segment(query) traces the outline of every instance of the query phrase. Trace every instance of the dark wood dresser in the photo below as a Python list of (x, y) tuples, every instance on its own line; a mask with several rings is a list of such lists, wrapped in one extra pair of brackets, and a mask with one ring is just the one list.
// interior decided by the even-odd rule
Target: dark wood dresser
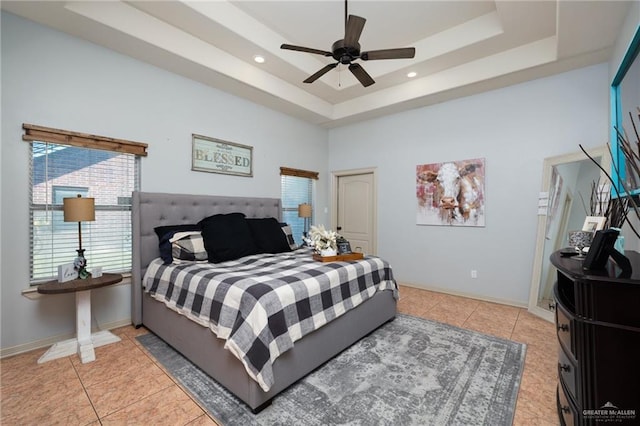
[(618, 424), (627, 425), (640, 425), (640, 253), (627, 251), (625, 254), (629, 259), (633, 268), (632, 276), (625, 278), (620, 277), (621, 271), (613, 261), (609, 260), (606, 271), (583, 271), (581, 259), (573, 257), (562, 257), (559, 252), (552, 253), (550, 261), (558, 270), (554, 293), (556, 305), (556, 322), (558, 342), (558, 377), (557, 406), (561, 424), (572, 425)]

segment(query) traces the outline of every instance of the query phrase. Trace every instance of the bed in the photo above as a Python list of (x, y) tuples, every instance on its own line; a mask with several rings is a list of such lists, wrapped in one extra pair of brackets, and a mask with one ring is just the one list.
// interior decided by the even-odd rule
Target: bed
[(156, 299), (143, 289), (143, 278), (147, 270), (159, 256), (158, 237), (153, 229), (160, 226), (195, 223), (206, 217), (219, 214), (242, 213), (248, 218), (282, 218), (280, 199), (271, 198), (214, 196), (139, 192), (134, 192), (132, 198), (132, 322), (137, 327), (144, 326), (164, 340), (250, 407), (253, 412), (258, 412), (270, 403), (277, 394), (383, 324), (395, 318), (397, 291), (377, 291), (370, 297), (320, 327), (296, 340), (292, 347), (281, 354), (269, 365), (272, 377), (265, 391), (265, 383), (259, 383), (249, 372), (245, 364), (225, 346), (226, 341), (216, 336), (210, 328), (196, 322), (183, 313), (168, 308), (165, 303)]

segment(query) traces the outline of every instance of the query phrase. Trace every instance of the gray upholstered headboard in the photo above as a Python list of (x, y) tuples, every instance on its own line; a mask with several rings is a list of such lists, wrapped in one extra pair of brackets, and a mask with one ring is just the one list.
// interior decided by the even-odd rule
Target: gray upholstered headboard
[(132, 198), (132, 299), (132, 321), (134, 325), (142, 325), (142, 278), (149, 263), (159, 256), (158, 239), (154, 231), (154, 227), (178, 224), (195, 223), (210, 215), (238, 212), (244, 213), (247, 217), (256, 218), (269, 217), (282, 218), (280, 199), (270, 198), (236, 197), (140, 192), (135, 191)]

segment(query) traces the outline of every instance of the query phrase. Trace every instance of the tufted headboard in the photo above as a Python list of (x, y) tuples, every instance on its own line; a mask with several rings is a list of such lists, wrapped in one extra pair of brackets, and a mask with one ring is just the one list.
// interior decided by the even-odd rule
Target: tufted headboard
[(149, 263), (159, 256), (158, 239), (154, 231), (154, 227), (178, 224), (196, 223), (209, 215), (239, 212), (244, 213), (247, 217), (254, 218), (273, 217), (281, 219), (281, 200), (274, 198), (239, 197), (176, 194), (141, 192), (135, 190), (132, 197), (132, 280), (131, 284), (132, 294), (132, 321), (134, 325), (142, 325), (142, 279)]

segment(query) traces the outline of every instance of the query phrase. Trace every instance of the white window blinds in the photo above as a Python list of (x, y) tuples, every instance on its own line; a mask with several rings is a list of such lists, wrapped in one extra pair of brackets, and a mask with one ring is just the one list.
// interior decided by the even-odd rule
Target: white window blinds
[(73, 262), (78, 248), (78, 222), (63, 222), (62, 198), (81, 196), (95, 198), (95, 222), (82, 222), (82, 242), (89, 272), (93, 266), (101, 266), (105, 272), (125, 272), (131, 269), (131, 193), (139, 188), (139, 157), (133, 154), (37, 141), (31, 141), (31, 184), (30, 211), (31, 219), (30, 240), (31, 262), (30, 278), (33, 284), (57, 276), (57, 265)]
[[(304, 203), (313, 205), (313, 181), (318, 178), (318, 173), (286, 168), (281, 168), (281, 190), (283, 221), (291, 226), (294, 238), (297, 244), (301, 244), (305, 225), (304, 218), (298, 217), (298, 205)], [(313, 223), (313, 217), (308, 219), (310, 224)]]

